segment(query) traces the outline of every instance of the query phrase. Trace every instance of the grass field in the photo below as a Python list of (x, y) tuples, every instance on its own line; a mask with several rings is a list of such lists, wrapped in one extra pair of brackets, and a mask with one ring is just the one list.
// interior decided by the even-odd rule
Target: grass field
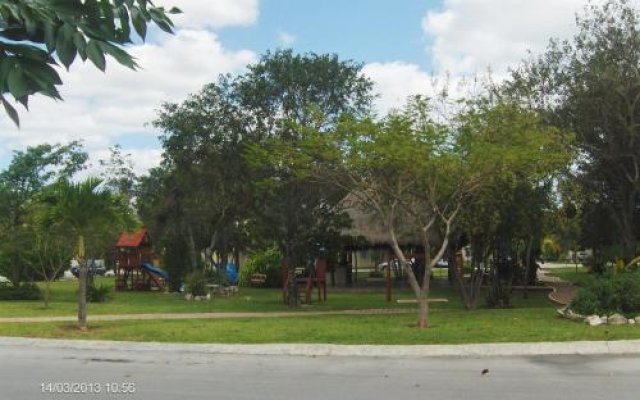
[[(216, 296), (210, 301), (185, 301), (183, 296), (176, 293), (169, 294), (156, 292), (112, 292), (113, 296), (111, 301), (104, 303), (92, 303), (88, 305), (90, 314), (180, 313), (207, 312), (267, 312), (284, 311), (288, 309), (282, 302), (281, 291), (277, 289), (249, 288), (240, 288), (240, 292), (232, 296)], [(11, 317), (24, 316), (29, 317), (74, 315), (77, 311), (77, 281), (60, 281), (52, 284), (51, 300), (49, 308), (44, 309), (42, 301), (12, 301), (0, 302), (0, 317)], [(408, 307), (395, 303), (386, 303), (383, 288), (378, 288), (359, 292), (334, 290), (328, 288), (328, 301), (324, 303), (317, 303), (317, 292), (313, 293), (313, 304), (302, 309), (316, 311), (373, 308), (387, 308)], [(96, 278), (96, 285), (104, 284), (113, 287), (114, 282), (113, 278)], [(412, 298), (411, 292), (404, 290), (393, 294), (401, 298)], [(451, 294), (435, 289), (433, 296), (438, 297)]]
[[(525, 300), (520, 293), (514, 293), (514, 309), (479, 309), (475, 311), (465, 311), (457, 295), (448, 289), (440, 288), (433, 291), (432, 296), (449, 298), (449, 303), (433, 303), (431, 309), (431, 328), (424, 330), (415, 329), (416, 314), (386, 315), (342, 315), (260, 318), (239, 318), (208, 320), (160, 320), (89, 322), (89, 332), (78, 332), (74, 323), (0, 323), (0, 335), (33, 337), (200, 343), (324, 343), (347, 344), (453, 344), (468, 343), (640, 339), (640, 326), (617, 326), (591, 327), (556, 317), (557, 306), (548, 300), (545, 293), (533, 293)], [(288, 310), (282, 303), (279, 290), (242, 288), (237, 295), (229, 297), (217, 297), (210, 302), (187, 302), (181, 296), (169, 294), (120, 292), (108, 303), (90, 305), (89, 315), (106, 314), (206, 312), (224, 312), (241, 311), (265, 313)], [(50, 309), (42, 309), (42, 302), (0, 302), (0, 316), (26, 316), (71, 315), (75, 313), (75, 283), (59, 282), (53, 287), (53, 301)], [(362, 291), (336, 291), (329, 288), (328, 303), (303, 307), (302, 310), (319, 311), (366, 308), (395, 308), (414, 309), (414, 305), (386, 303), (382, 288)], [(412, 298), (408, 291), (395, 291), (394, 298)]]

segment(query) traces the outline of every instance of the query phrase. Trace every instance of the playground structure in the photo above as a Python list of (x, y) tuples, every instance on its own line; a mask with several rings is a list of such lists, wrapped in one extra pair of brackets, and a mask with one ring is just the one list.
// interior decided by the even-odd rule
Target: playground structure
[(120, 291), (129, 290), (163, 290), (168, 279), (166, 272), (153, 265), (154, 255), (147, 229), (143, 228), (135, 232), (131, 233), (127, 232), (123, 232), (120, 236), (116, 245), (115, 269), (116, 289)]
[[(298, 291), (299, 301), (304, 304), (311, 304), (311, 295), (314, 285), (318, 290), (318, 302), (326, 302), (326, 282), (327, 260), (323, 258), (316, 258), (313, 264), (296, 275), (296, 283)], [(282, 266), (283, 288), (283, 300), (286, 304), (288, 301), (288, 266), (283, 262)]]

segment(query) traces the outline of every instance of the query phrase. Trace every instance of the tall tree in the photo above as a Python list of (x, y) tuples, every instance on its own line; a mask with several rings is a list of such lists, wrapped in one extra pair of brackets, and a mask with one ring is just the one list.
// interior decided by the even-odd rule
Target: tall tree
[(591, 1), (584, 15), (578, 17), (578, 32), (572, 41), (562, 42), (552, 41), (546, 53), (526, 63), (514, 73), (513, 79), (507, 84), (506, 93), (543, 112), (549, 122), (575, 132), (579, 155), (577, 159), (579, 178), (585, 193), (592, 193), (600, 207), (614, 223), (619, 243), (623, 249), (621, 256), (628, 261), (635, 255), (639, 231), (640, 169), (640, 142), (636, 139), (640, 133), (640, 69), (640, 11), (628, 0), (609, 0), (601, 5)]
[[(218, 252), (224, 262), (228, 253), (247, 245), (246, 231), (250, 229), (269, 241), (278, 241), (290, 262), (291, 270), (302, 261), (304, 251), (286, 252), (284, 248), (302, 248), (298, 241), (314, 241), (299, 233), (306, 227), (300, 224), (317, 221), (318, 213), (327, 212), (336, 201), (335, 196), (297, 175), (296, 171), (281, 168), (280, 161), (286, 161), (289, 155), (286, 149), (294, 148), (304, 135), (304, 126), (326, 131), (343, 112), (361, 115), (369, 113), (371, 82), (361, 75), (361, 65), (348, 61), (340, 61), (336, 55), (295, 54), (289, 49), (266, 54), (245, 73), (236, 77), (225, 76), (180, 104), (164, 104), (155, 125), (165, 132), (162, 139), (165, 151), (164, 178), (160, 180), (144, 180), (145, 184), (160, 183), (163, 189), (155, 194), (166, 200), (149, 202), (159, 206), (155, 210), (147, 209), (158, 216), (178, 215), (191, 253), (198, 254), (203, 247), (206, 253)], [(285, 232), (280, 229), (285, 226), (296, 227)], [(282, 208), (282, 204), (291, 204), (291, 209)], [(264, 190), (266, 182), (272, 183), (268, 190)], [(317, 231), (311, 225), (305, 232)], [(267, 147), (273, 151), (262, 152)]]
[(176, 7), (167, 11), (162, 7), (156, 7), (151, 0), (0, 0), (0, 100), (9, 116), (15, 123), (19, 124), (18, 114), (6, 97), (10, 94), (27, 108), (30, 95), (38, 93), (57, 99), (62, 99), (56, 87), (62, 84), (59, 74), (54, 67), (58, 65), (58, 61), (68, 69), (78, 56), (84, 61), (88, 59), (99, 69), (104, 71), (106, 67), (105, 55), (109, 55), (119, 63), (133, 69), (137, 68), (136, 62), (122, 47), (132, 42), (132, 27), (142, 40), (146, 37), (148, 23), (153, 23), (164, 31), (172, 32), (173, 24), (167, 15), (181, 12)]
[(9, 276), (13, 283), (17, 285), (24, 276), (28, 269), (24, 259), (21, 255), (28, 241), (29, 235), (25, 230), (29, 208), (34, 199), (46, 186), (62, 179), (69, 179), (77, 172), (83, 169), (88, 156), (77, 141), (64, 145), (53, 145), (45, 144), (27, 148), (25, 151), (16, 151), (8, 167), (0, 173), (0, 254), (0, 269)]
[[(246, 155), (256, 173), (260, 189), (269, 188), (260, 192), (255, 216), (264, 232), (278, 243), (288, 269), (288, 300), (290, 307), (296, 307), (298, 299), (295, 282), (295, 267), (304, 265), (308, 259), (317, 255), (318, 248), (326, 245), (323, 239), (344, 223), (338, 204), (346, 193), (335, 186), (315, 181), (301, 172), (300, 165), (292, 155), (300, 148), (311, 130), (321, 133), (328, 133), (336, 124), (341, 116), (348, 114), (359, 117), (370, 114), (372, 82), (362, 75), (362, 65), (349, 61), (341, 61), (336, 55), (294, 54), (290, 49), (266, 54), (257, 64), (249, 67), (249, 72), (234, 81), (240, 111), (249, 122), (252, 143)], [(313, 159), (307, 160), (312, 163), (318, 161)]]
[(134, 196), (134, 188), (137, 177), (133, 169), (134, 164), (130, 153), (123, 153), (122, 147), (118, 144), (109, 148), (110, 154), (109, 159), (102, 159), (98, 161), (102, 169), (100, 176), (104, 183), (109, 189), (122, 196), (126, 197), (130, 204), (133, 200)]

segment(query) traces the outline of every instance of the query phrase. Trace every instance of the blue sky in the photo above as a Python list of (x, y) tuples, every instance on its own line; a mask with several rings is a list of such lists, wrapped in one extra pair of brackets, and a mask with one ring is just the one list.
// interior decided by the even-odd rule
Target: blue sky
[(259, 19), (255, 25), (250, 27), (228, 27), (219, 32), (221, 41), (232, 48), (252, 48), (260, 53), (278, 46), (285, 46), (280, 37), (281, 33), (292, 35), (295, 39), (291, 47), (301, 52), (310, 51), (320, 53), (336, 53), (340, 56), (366, 63), (373, 62), (388, 62), (399, 60), (415, 63), (426, 69), (432, 68), (426, 49), (430, 39), (422, 32), (421, 23), (426, 11), (438, 9), (442, 2), (434, 0), (329, 0), (319, 1), (273, 0), (262, 0)]
[(149, 125), (163, 101), (180, 102), (222, 73), (238, 74), (267, 50), (290, 47), (299, 52), (336, 53), (341, 57), (363, 63), (363, 73), (373, 81), (379, 97), (375, 106), (380, 114), (402, 105), (409, 95), (433, 93), (435, 82), (443, 82), (446, 76), (454, 87), (468, 76), (483, 74), (490, 67), (495, 79), (504, 79), (508, 67), (516, 65), (530, 50), (539, 54), (551, 37), (569, 38), (574, 30), (574, 15), (585, 5), (585, 0), (206, 0), (156, 0), (157, 4), (181, 7), (185, 14), (175, 17), (176, 35), (168, 35), (152, 30), (146, 43), (138, 43), (128, 48), (143, 69), (133, 72), (110, 61), (104, 74), (89, 64), (74, 64), (69, 73), (62, 71), (64, 103), (41, 97), (32, 99), (29, 112), (21, 111), (22, 129), (17, 129), (4, 115), (0, 115), (0, 169), (8, 164), (12, 151), (43, 143), (65, 143), (71, 140), (82, 140), (94, 164), (108, 157), (108, 147), (118, 143), (133, 156), (137, 172), (142, 173), (159, 163), (162, 151), (157, 137), (160, 133)]

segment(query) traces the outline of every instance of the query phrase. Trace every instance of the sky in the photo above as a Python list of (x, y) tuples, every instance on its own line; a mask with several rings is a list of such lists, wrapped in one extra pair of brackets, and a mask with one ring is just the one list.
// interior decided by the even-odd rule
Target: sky
[(94, 166), (109, 155), (108, 147), (119, 144), (131, 155), (138, 175), (159, 164), (162, 152), (158, 130), (150, 126), (162, 102), (179, 102), (222, 74), (239, 74), (265, 52), (279, 48), (292, 48), (295, 52), (336, 53), (342, 59), (349, 59), (363, 64), (363, 73), (373, 80), (378, 98), (374, 107), (381, 113), (402, 105), (408, 96), (432, 92), (435, 83), (447, 79), (454, 82), (470, 76), (486, 74), (489, 68), (497, 79), (506, 76), (508, 69), (527, 56), (527, 50), (537, 55), (543, 51), (550, 38), (570, 38), (575, 30), (575, 14), (583, 9), (585, 0), (155, 0), (156, 5), (178, 6), (184, 13), (173, 18), (177, 29), (172, 36), (152, 29), (145, 43), (140, 42), (127, 48), (142, 68), (133, 72), (109, 59), (106, 74), (89, 64), (75, 63), (68, 72), (61, 69), (63, 102), (36, 95), (30, 102), (30, 111), (20, 110), (21, 126), (19, 130), (5, 115), (0, 113), (0, 170), (9, 163), (12, 153), (40, 143), (64, 143), (81, 139)]

